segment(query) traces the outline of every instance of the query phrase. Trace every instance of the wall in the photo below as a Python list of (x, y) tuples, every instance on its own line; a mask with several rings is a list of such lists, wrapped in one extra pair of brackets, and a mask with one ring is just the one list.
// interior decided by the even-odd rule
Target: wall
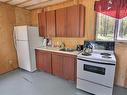
[[(13, 27), (15, 24), (15, 11), (14, 7), (10, 6), (11, 5), (6, 5), (2, 3), (0, 3), (0, 74), (13, 69), (17, 68), (17, 59), (15, 50), (13, 41), (12, 38), (13, 40), (12, 32), (13, 34), (12, 30), (13, 32)], [(10, 60), (10, 64), (9, 62)]]
[[(18, 67), (17, 60), (16, 50), (14, 46), (13, 39), (13, 35), (14, 25), (20, 25), (29, 24), (31, 20), (30, 18), (29, 15), (30, 17), (30, 12), (26, 11), (23, 10), (19, 8), (15, 8), (14, 6), (8, 5), (0, 2), (0, 74), (10, 71), (17, 68)], [(28, 16), (26, 16), (27, 14)], [(26, 20), (27, 18), (27, 22)]]
[(31, 13), (31, 22), (32, 26), (38, 26), (38, 13), (39, 13), (43, 10), (41, 9), (35, 9), (37, 10), (32, 10)]
[(16, 21), (16, 25), (31, 25), (31, 11), (26, 10), (21, 8), (15, 7), (15, 11)]
[(123, 87), (127, 87), (127, 42), (126, 44), (124, 43), (117, 43), (116, 46), (115, 50), (117, 61), (116, 75), (115, 82), (116, 84)]

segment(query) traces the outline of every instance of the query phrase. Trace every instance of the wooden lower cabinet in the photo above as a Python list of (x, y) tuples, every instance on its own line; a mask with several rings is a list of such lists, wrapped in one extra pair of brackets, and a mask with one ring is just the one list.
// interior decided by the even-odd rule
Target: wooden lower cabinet
[(63, 59), (63, 75), (66, 80), (75, 80), (76, 76), (76, 71), (75, 73), (76, 67), (75, 69), (76, 65), (75, 67), (76, 63), (76, 57), (68, 56), (64, 56)]
[(76, 56), (69, 55), (60, 53), (52, 53), (52, 66), (53, 74), (57, 76), (61, 77), (67, 80), (75, 80), (76, 73), (75, 72), (76, 58)]
[(51, 65), (51, 52), (39, 50), (36, 50), (36, 61), (37, 69), (50, 73), (52, 72)]
[(61, 54), (53, 53), (52, 54), (52, 67), (53, 75), (60, 76), (58, 77), (63, 77), (63, 61), (62, 63), (63, 59)]
[(51, 73), (56, 76), (63, 78), (67, 80), (72, 80), (73, 82), (76, 78), (76, 56), (65, 54), (61, 53), (57, 53), (51, 52), (40, 50), (36, 50), (36, 61), (37, 67), (38, 69), (46, 72)]

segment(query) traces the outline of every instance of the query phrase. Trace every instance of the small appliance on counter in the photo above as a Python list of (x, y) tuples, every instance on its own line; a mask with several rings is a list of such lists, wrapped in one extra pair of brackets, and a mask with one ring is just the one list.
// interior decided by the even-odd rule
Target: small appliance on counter
[[(114, 53), (114, 48), (115, 44), (114, 42), (96, 41), (87, 41), (89, 42), (85, 42), (84, 47), (85, 48), (84, 51), (77, 56), (77, 88), (93, 94), (98, 95), (112, 95), (113, 90), (114, 78), (115, 74), (116, 60)], [(89, 53), (89, 55), (85, 55), (84, 52), (87, 53), (85, 52)], [(92, 49), (91, 51), (85, 49), (89, 48)]]
[(84, 55), (88, 56), (92, 54), (91, 53), (93, 52), (93, 46), (90, 41), (86, 41), (88, 42), (84, 41), (83, 54)]
[(44, 38), (42, 42), (42, 47), (52, 46), (52, 44), (51, 39), (47, 38)]
[(83, 49), (83, 45), (77, 45), (76, 51), (77, 50), (78, 51), (82, 51)]
[(52, 40), (49, 38), (47, 38), (47, 46), (52, 46)]
[(46, 47), (47, 45), (47, 39), (45, 39), (47, 38), (43, 39), (42, 47)]

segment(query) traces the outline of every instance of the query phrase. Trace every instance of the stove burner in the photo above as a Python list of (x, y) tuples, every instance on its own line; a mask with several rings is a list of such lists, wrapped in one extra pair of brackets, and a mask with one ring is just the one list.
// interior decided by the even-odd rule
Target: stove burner
[(106, 55), (102, 56), (102, 58), (107, 58), (108, 59), (113, 57), (108, 56), (104, 56)]
[(87, 56), (91, 56), (91, 53), (82, 53), (82, 55)]
[(111, 54), (107, 53), (101, 53), (101, 55), (107, 56), (111, 56)]

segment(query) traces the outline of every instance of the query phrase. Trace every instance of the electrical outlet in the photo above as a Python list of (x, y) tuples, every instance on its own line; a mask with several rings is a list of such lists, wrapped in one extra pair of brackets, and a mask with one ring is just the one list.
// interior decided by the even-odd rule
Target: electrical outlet
[(8, 62), (8, 64), (11, 64), (9, 65), (13, 64), (13, 60), (9, 59)]

